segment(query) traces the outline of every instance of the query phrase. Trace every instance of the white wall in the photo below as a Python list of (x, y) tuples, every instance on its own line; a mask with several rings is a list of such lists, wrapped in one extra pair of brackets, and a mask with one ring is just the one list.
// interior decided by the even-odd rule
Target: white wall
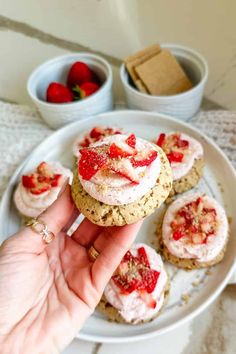
[[(47, 58), (63, 53), (71, 49), (71, 45), (62, 44), (49, 35), (73, 42), (121, 59), (127, 55), (153, 42), (175, 42), (190, 46), (200, 51), (209, 60), (210, 74), (206, 92), (206, 96), (231, 109), (236, 109), (235, 91), (236, 73), (236, 0), (73, 0), (9, 0), (0, 0), (0, 97), (15, 100), (19, 102), (29, 102), (25, 89), (26, 79), (33, 67)], [(120, 96), (120, 84), (116, 85), (116, 95)], [(25, 24), (31, 25), (34, 29), (29, 29)], [(46, 32), (45, 37), (40, 31)]]

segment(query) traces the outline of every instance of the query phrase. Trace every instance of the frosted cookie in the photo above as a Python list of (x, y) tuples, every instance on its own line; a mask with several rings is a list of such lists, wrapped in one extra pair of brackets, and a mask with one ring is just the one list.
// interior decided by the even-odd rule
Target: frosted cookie
[(83, 136), (83, 138), (80, 136), (76, 139), (73, 145), (73, 155), (76, 156), (78, 155), (79, 151), (82, 147), (88, 147), (92, 144), (98, 141), (100, 141), (107, 136), (113, 135), (116, 134), (121, 134), (122, 130), (116, 127), (97, 126), (93, 128)]
[(170, 191), (172, 183), (171, 169), (168, 161), (165, 155), (161, 149), (148, 141), (138, 138), (133, 133), (129, 136), (120, 134), (107, 137), (87, 148), (84, 148), (80, 150), (72, 184), (72, 196), (78, 209), (90, 220), (94, 223), (103, 226), (123, 225), (133, 223), (153, 213), (166, 199)]
[(169, 284), (168, 277), (166, 272), (160, 255), (158, 255), (154, 249), (143, 243), (139, 243), (133, 245), (123, 258), (117, 270), (105, 288), (103, 297), (98, 306), (97, 309), (104, 313), (110, 320), (118, 322), (125, 322), (129, 324), (136, 324), (149, 321), (156, 317), (160, 312), (168, 298), (169, 290)]
[(57, 162), (51, 162), (49, 163), (43, 162), (38, 165), (36, 169), (28, 174), (21, 177), (21, 181), (18, 185), (14, 194), (14, 200), (16, 207), (22, 216), (27, 219), (29, 218), (36, 217), (42, 213), (46, 209), (55, 201), (63, 185), (67, 178), (71, 181), (73, 176), (71, 171), (63, 166)]
[(229, 230), (227, 217), (225, 212), (221, 205), (215, 200), (207, 195), (193, 194), (189, 194), (179, 198), (168, 207), (163, 220), (161, 232), (159, 232), (160, 250), (166, 260), (180, 268), (192, 269), (206, 267), (218, 263), (223, 259), (228, 239)]
[(204, 161), (203, 156), (203, 147), (198, 141), (191, 137), (183, 133), (179, 133), (165, 134), (162, 133), (157, 140), (156, 144), (161, 147), (166, 154), (171, 166), (173, 175), (173, 186), (170, 194), (168, 200), (176, 194), (179, 194), (189, 190), (197, 185), (199, 181), (203, 174)]

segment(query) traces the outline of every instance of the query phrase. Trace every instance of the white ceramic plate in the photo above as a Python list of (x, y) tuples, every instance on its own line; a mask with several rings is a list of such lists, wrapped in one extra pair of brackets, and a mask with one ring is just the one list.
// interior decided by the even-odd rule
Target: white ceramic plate
[[(128, 132), (133, 132), (143, 138), (152, 140), (156, 138), (160, 132), (181, 131), (191, 135), (202, 143), (204, 148), (206, 165), (204, 176), (197, 189), (215, 197), (226, 209), (228, 216), (236, 215), (236, 176), (233, 168), (226, 157), (216, 145), (199, 131), (184, 123), (164, 115), (139, 111), (115, 111), (86, 119), (67, 126), (57, 131), (40, 144), (18, 169), (12, 177), (3, 197), (0, 209), (0, 242), (18, 229), (20, 225), (20, 221), (12, 201), (12, 192), (22, 173), (27, 171), (34, 167), (42, 160), (58, 160), (68, 167), (72, 166), (72, 143), (78, 135), (96, 125), (114, 125), (122, 128)], [(162, 314), (155, 320), (149, 323), (135, 326), (108, 322), (101, 314), (96, 313), (88, 320), (77, 337), (81, 339), (100, 342), (125, 342), (143, 339), (166, 332), (199, 314), (203, 310), (217, 297), (229, 280), (234, 271), (236, 248), (236, 239), (232, 236), (236, 235), (236, 223), (234, 219), (231, 224), (231, 236), (224, 260), (217, 266), (211, 269), (211, 275), (205, 270), (200, 270), (188, 272), (181, 270), (177, 270), (174, 266), (167, 265), (171, 278), (171, 289), (169, 302)], [(155, 238), (156, 221), (161, 210), (146, 219), (138, 236), (137, 240), (149, 243)], [(183, 293), (190, 296), (189, 302), (185, 304), (182, 298)]]

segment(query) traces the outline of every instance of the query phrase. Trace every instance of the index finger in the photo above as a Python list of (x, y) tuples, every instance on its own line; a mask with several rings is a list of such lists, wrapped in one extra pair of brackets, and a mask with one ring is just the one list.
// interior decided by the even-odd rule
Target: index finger
[(94, 243), (95, 249), (100, 253), (98, 257), (93, 264), (91, 272), (92, 280), (95, 287), (99, 292), (103, 291), (106, 285), (119, 265), (122, 259), (125, 254), (129, 249), (133, 243), (142, 224), (142, 221), (121, 227), (109, 228), (104, 229), (102, 233), (98, 236)]

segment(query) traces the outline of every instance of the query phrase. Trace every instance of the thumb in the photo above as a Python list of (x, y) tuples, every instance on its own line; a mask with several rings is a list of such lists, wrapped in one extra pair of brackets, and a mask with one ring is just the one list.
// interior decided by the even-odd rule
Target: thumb
[[(64, 190), (55, 202), (45, 211), (37, 218), (46, 224), (49, 232), (52, 232), (57, 238), (57, 235), (62, 229), (71, 219), (74, 209), (74, 205), (71, 198), (70, 190), (70, 186), (67, 184), (64, 188)], [(13, 238), (18, 238), (16, 239), (22, 243), (19, 244), (21, 251), (25, 251), (34, 253), (40, 253), (44, 250), (47, 245), (44, 241), (41, 235), (35, 231), (30, 227), (26, 227), (20, 231), (13, 236)], [(38, 228), (42, 229), (41, 225), (40, 224)]]

